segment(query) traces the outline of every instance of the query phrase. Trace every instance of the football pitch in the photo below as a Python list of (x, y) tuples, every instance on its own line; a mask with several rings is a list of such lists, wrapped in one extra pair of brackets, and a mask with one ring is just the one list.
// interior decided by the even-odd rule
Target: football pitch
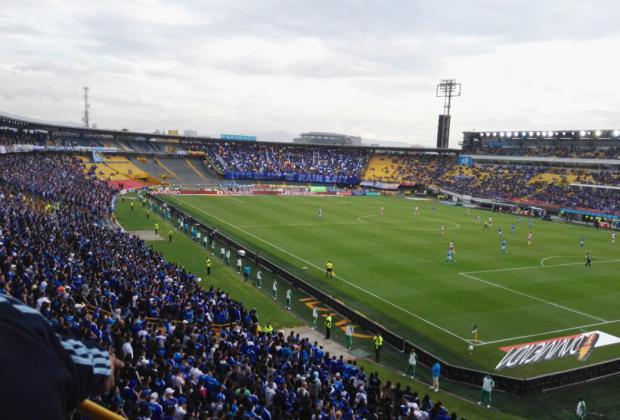
[[(529, 377), (620, 357), (620, 344), (616, 344), (612, 336), (620, 337), (620, 242), (612, 245), (609, 232), (588, 227), (543, 221), (524, 218), (485, 211), (445, 205), (432, 201), (410, 200), (399, 197), (382, 197), (164, 196), (166, 201), (234, 238), (251, 249), (260, 249), (262, 254), (413, 343), (451, 363), (494, 372), (509, 346), (597, 331), (612, 345), (598, 346), (584, 362), (574, 357), (560, 357), (501, 369), (502, 374), (518, 377)], [(468, 350), (474, 324), (479, 330), (479, 340), (472, 354)], [(333, 260), (335, 279), (325, 278), (325, 263)], [(447, 262), (446, 257), (450, 241), (454, 241), (455, 262)], [(493, 225), (485, 231), (477, 219), (493, 217)], [(507, 253), (501, 253), (500, 226), (507, 244)], [(592, 267), (584, 268), (585, 252), (592, 254)], [(532, 231), (532, 244), (528, 246), (527, 235)], [(579, 246), (582, 234), (586, 243)], [(317, 216), (320, 207), (324, 215)]]

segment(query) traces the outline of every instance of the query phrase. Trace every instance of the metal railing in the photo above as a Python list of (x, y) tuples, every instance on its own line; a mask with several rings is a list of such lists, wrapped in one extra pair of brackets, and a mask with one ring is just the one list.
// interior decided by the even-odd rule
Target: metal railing
[[(245, 245), (218, 231), (213, 236), (214, 227), (209, 225), (154, 195), (148, 196), (160, 205), (165, 204), (169, 207), (171, 216), (181, 215), (188, 223), (198, 225), (202, 234), (211, 234), (213, 238), (235, 249), (246, 249), (248, 259), (252, 257), (258, 264), (309, 295), (318, 300), (354, 323), (372, 333), (380, 333), (386, 342), (396, 349), (407, 354), (414, 347), (418, 355), (418, 362), (425, 366), (429, 366), (438, 361), (442, 364), (442, 377), (457, 382), (479, 386), (488, 372), (460, 366), (446, 362), (441, 358), (404, 338), (375, 321), (370, 319), (351, 308), (341, 301), (325, 292), (317, 288), (265, 257), (258, 251), (252, 251)], [(522, 378), (493, 374), (496, 388), (517, 394), (532, 392), (580, 383), (602, 377), (614, 373), (620, 372), (620, 359), (615, 359), (596, 364), (529, 378)]]

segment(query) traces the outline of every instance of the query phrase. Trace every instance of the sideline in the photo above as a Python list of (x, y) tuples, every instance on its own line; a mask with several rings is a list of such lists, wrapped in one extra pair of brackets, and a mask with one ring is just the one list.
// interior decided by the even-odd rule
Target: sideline
[[(454, 337), (468, 344), (471, 340), (467, 339), (420, 316), (372, 292), (365, 289), (354, 283), (347, 280), (340, 276), (336, 275), (334, 277), (354, 288), (363, 292), (381, 301), (386, 304), (403, 312)], [(240, 231), (247, 235), (252, 237), (278, 250), (307, 264), (307, 265), (315, 268), (322, 272), (323, 268), (300, 257), (278, 246), (255, 235), (227, 221), (204, 210), (188, 202), (180, 202), (175, 198), (172, 199), (181, 206), (185, 205), (189, 206), (200, 212)]]

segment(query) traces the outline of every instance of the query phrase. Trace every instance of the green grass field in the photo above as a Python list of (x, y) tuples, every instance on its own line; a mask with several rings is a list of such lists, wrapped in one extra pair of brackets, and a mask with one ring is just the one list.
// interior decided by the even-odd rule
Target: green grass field
[[(620, 263), (619, 244), (611, 245), (609, 232), (584, 227), (534, 220), (532, 230), (534, 235), (533, 246), (527, 246), (528, 220), (513, 216), (474, 210), (468, 216), (463, 208), (393, 197), (240, 197), (166, 196), (167, 201), (239, 240), (251, 249), (261, 249), (263, 253), (363, 313), (451, 363), (492, 371), (505, 353), (498, 347), (595, 330), (620, 336), (620, 285), (616, 274)], [(527, 377), (618, 357), (618, 344), (596, 349), (585, 363), (572, 357), (501, 371), (508, 376)], [(481, 342), (471, 356), (467, 350), (473, 324), (479, 327)], [(476, 222), (476, 216), (495, 218), (493, 227), (485, 231)], [(450, 240), (455, 241), (456, 263), (444, 263)], [(324, 267), (328, 258), (334, 261), (335, 280), (325, 278)], [(500, 252), (499, 226), (503, 227), (508, 244), (507, 255)], [(582, 268), (586, 251), (592, 252), (594, 260), (591, 270)], [(585, 248), (578, 247), (581, 234), (585, 236)], [(316, 215), (319, 207), (325, 211), (321, 219)], [(420, 215), (414, 215), (414, 206), (420, 206)], [(445, 236), (440, 235), (440, 225), (445, 225)], [(386, 208), (383, 217), (379, 213), (379, 206)], [(516, 232), (511, 234), (511, 223), (516, 224)]]

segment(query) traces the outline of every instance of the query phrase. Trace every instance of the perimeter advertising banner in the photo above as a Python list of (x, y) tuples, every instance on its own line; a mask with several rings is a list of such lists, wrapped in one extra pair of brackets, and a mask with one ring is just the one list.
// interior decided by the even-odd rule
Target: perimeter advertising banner
[(501, 347), (500, 350), (506, 353), (495, 369), (500, 370), (507, 368), (511, 368), (530, 365), (537, 363), (559, 359), (563, 358), (574, 357), (581, 362), (586, 361), (595, 349), (604, 346), (620, 343), (620, 338), (601, 331), (593, 331), (573, 335), (548, 339), (532, 342)]

